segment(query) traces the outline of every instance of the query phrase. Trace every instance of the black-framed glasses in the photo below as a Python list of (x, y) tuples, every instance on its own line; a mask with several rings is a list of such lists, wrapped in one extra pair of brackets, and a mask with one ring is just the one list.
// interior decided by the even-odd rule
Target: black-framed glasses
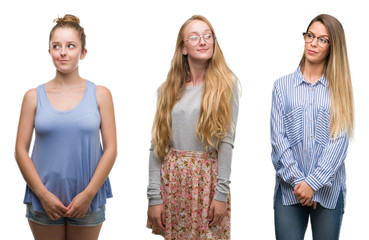
[(200, 41), (202, 37), (203, 39), (207, 44), (212, 45), (213, 45), (215, 41), (215, 37), (211, 33), (207, 33), (207, 34), (196, 35), (196, 34), (191, 35), (185, 40), (183, 41), (187, 41), (191, 46), (196, 46)]
[(330, 44), (330, 40), (328, 38), (324, 37), (318, 37), (313, 34), (309, 32), (305, 32), (301, 33), (303, 34), (305, 42), (309, 43), (313, 41), (316, 37), (317, 39), (318, 45), (321, 47), (325, 47), (329, 42)]

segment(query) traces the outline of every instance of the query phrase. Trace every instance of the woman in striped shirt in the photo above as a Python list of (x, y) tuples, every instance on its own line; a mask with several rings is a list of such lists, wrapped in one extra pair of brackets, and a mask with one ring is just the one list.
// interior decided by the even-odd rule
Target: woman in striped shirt
[(272, 159), (276, 174), (276, 182), (274, 200), (275, 232), (277, 239), (290, 240), (304, 239), (309, 217), (310, 216), (313, 235), (313, 239), (338, 239), (344, 210), (344, 204), (346, 192), (344, 160), (346, 157), (349, 140), (353, 133), (354, 113), (352, 86), (347, 55), (344, 31), (339, 21), (330, 15), (322, 14), (314, 18), (303, 35), (305, 42), (304, 52), (298, 68), (295, 72), (275, 81), (273, 91), (271, 117), (271, 131)]

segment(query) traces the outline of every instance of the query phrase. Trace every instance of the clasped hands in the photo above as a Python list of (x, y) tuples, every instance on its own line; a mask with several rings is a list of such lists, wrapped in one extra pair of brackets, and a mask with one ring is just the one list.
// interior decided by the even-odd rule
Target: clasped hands
[(70, 217), (79, 218), (84, 216), (87, 212), (93, 198), (84, 192), (79, 193), (72, 201), (67, 207), (63, 205), (59, 198), (50, 192), (47, 191), (39, 198), (45, 212), (49, 217), (50, 219), (55, 220), (59, 219), (61, 217)]
[(315, 192), (305, 181), (302, 181), (296, 185), (293, 192), (297, 199), (298, 199), (302, 206), (313, 206), (314, 210), (315, 208), (316, 210), (317, 202), (311, 201), (312, 198)]

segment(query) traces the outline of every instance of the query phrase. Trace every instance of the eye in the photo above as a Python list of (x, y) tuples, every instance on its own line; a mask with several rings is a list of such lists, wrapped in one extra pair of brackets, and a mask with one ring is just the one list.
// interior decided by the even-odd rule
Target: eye
[(72, 48), (71, 49), (75, 48), (75, 45), (73, 44), (68, 44), (68, 48)]
[(200, 36), (196, 35), (192, 35), (188, 37), (188, 40), (192, 41), (196, 41), (199, 40)]
[(204, 39), (207, 39), (205, 40), (210, 39), (212, 38), (212, 34), (206, 34), (205, 36), (204, 34)]
[(327, 43), (330, 41), (328, 39), (324, 38), (319, 38), (319, 40), (323, 43)]
[(306, 36), (310, 39), (316, 38), (315, 37), (313, 34), (309, 33), (307, 33)]
[(56, 50), (60, 48), (59, 45), (52, 45), (52, 49), (56, 49)]

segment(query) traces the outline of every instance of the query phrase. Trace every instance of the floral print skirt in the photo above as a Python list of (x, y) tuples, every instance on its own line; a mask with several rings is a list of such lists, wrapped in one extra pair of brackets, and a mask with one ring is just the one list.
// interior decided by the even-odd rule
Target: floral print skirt
[(222, 222), (215, 226), (209, 227), (209, 223), (208, 214), (212, 200), (215, 194), (215, 189), (217, 181), (217, 152), (180, 151), (171, 148), (162, 163), (161, 174), (161, 191), (164, 207), (166, 219), (166, 227), (165, 231), (155, 227), (148, 221), (147, 227), (152, 229), (154, 234), (159, 234), (165, 237), (166, 240), (226, 240), (230, 239), (230, 198), (228, 198), (228, 205), (227, 213)]

